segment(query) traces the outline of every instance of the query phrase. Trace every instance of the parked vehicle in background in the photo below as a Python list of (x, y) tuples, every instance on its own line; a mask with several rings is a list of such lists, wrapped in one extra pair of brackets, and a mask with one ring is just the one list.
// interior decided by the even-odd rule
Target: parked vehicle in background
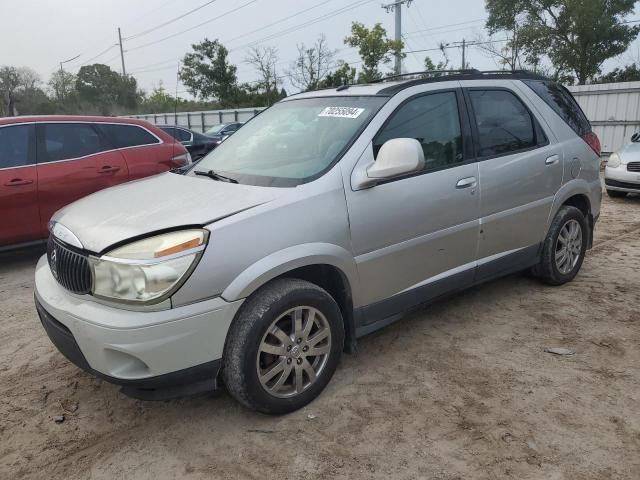
[(607, 162), (604, 175), (605, 181), (605, 187), (608, 195), (613, 198), (621, 198), (627, 196), (628, 193), (636, 193), (640, 194), (640, 133), (634, 133), (631, 139), (631, 143), (627, 144), (620, 150), (611, 154)]
[(192, 161), (196, 161), (204, 156), (216, 147), (220, 143), (215, 140), (205, 135), (183, 127), (164, 125), (160, 125), (159, 128), (177, 140), (187, 149), (190, 154)]
[(214, 126), (209, 129), (205, 131), (205, 135), (213, 138), (217, 145), (236, 132), (244, 123), (242, 122), (232, 122), (230, 123), (225, 123)]
[(190, 163), (189, 155), (184, 147), (172, 137), (146, 121), (105, 117), (38, 116), (0, 118), (0, 219), (0, 248), (37, 242), (48, 237), (48, 222), (54, 212), (75, 200), (102, 189), (128, 181), (160, 173)]
[[(56, 213), (47, 256), (40, 259), (36, 269), (36, 303), (43, 325), (55, 345), (80, 367), (125, 388), (125, 392), (139, 398), (159, 398), (215, 388), (219, 374), (231, 395), (245, 406), (267, 413), (282, 414), (302, 407), (318, 396), (332, 377), (344, 348), (352, 351), (358, 338), (396, 321), (403, 312), (447, 294), (527, 268), (549, 285), (562, 285), (576, 277), (592, 239), (601, 201), (599, 143), (581, 109), (566, 89), (545, 78), (525, 72), (487, 73), (465, 71), (445, 76), (342, 87), (293, 95), (267, 109), (182, 175), (168, 174), (98, 193)], [(159, 204), (152, 196), (154, 191), (169, 192), (174, 200)]]

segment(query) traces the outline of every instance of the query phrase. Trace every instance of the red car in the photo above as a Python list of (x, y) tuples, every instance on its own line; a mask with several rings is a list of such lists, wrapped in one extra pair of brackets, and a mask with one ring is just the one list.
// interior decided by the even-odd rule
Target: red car
[(37, 242), (48, 237), (48, 222), (53, 213), (62, 207), (95, 191), (131, 180), (152, 175), (189, 164), (191, 160), (186, 148), (165, 132), (145, 121), (140, 120), (102, 117), (55, 116), (22, 117), (0, 118), (0, 229), (0, 249)]

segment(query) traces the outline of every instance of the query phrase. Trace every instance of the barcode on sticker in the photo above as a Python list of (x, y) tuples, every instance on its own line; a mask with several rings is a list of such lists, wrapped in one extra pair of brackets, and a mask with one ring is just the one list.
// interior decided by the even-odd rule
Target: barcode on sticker
[(327, 107), (319, 113), (318, 117), (328, 117), (349, 118), (353, 119), (357, 118), (364, 112), (365, 108), (347, 107)]

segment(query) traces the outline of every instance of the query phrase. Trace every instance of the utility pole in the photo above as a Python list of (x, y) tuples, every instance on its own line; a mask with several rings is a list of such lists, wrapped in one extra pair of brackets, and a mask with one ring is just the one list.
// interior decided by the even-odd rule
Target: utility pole
[(463, 37), (462, 44), (462, 70), (465, 70), (466, 68), (466, 60), (465, 56), (466, 50), (466, 42), (464, 38)]
[[(395, 14), (395, 32), (394, 39), (397, 41), (401, 41), (402, 37), (402, 22), (401, 9), (403, 4), (406, 4), (408, 8), (413, 0), (397, 0), (393, 3), (381, 5), (387, 12), (393, 11)], [(402, 53), (401, 51), (396, 54), (395, 58), (394, 69), (394, 73), (397, 75), (401, 74), (402, 68)]]
[(60, 90), (60, 99), (64, 101), (64, 95), (66, 86), (65, 85), (65, 80), (64, 75), (63, 64), (73, 61), (80, 57), (80, 54), (74, 57), (60, 62), (60, 83), (61, 81)]
[(121, 57), (122, 71), (122, 76), (126, 78), (126, 71), (125, 66), (124, 53), (122, 39), (120, 27), (118, 27), (118, 31), (119, 45)]

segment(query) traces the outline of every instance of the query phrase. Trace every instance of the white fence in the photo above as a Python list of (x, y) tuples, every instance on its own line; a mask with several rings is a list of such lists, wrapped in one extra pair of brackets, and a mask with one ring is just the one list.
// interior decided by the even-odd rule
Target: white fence
[(234, 122), (244, 122), (248, 120), (265, 108), (262, 107), (208, 111), (167, 113), (130, 115), (126, 118), (136, 118), (146, 120), (157, 125), (179, 125), (196, 131), (203, 132), (215, 125), (223, 123)]
[[(568, 87), (571, 91), (589, 119), (601, 142), (603, 154), (607, 155), (621, 148), (630, 138), (633, 133), (640, 130), (640, 82), (626, 82), (624, 83), (600, 84)], [(209, 111), (168, 113), (134, 115), (129, 117), (144, 119), (158, 125), (178, 125), (202, 132), (217, 124), (236, 121), (247, 121), (261, 111), (263, 107)]]
[(607, 155), (620, 149), (624, 144), (629, 142), (632, 134), (640, 129), (640, 82), (623, 82), (621, 83), (598, 84), (568, 87), (586, 114), (601, 142), (603, 155)]

